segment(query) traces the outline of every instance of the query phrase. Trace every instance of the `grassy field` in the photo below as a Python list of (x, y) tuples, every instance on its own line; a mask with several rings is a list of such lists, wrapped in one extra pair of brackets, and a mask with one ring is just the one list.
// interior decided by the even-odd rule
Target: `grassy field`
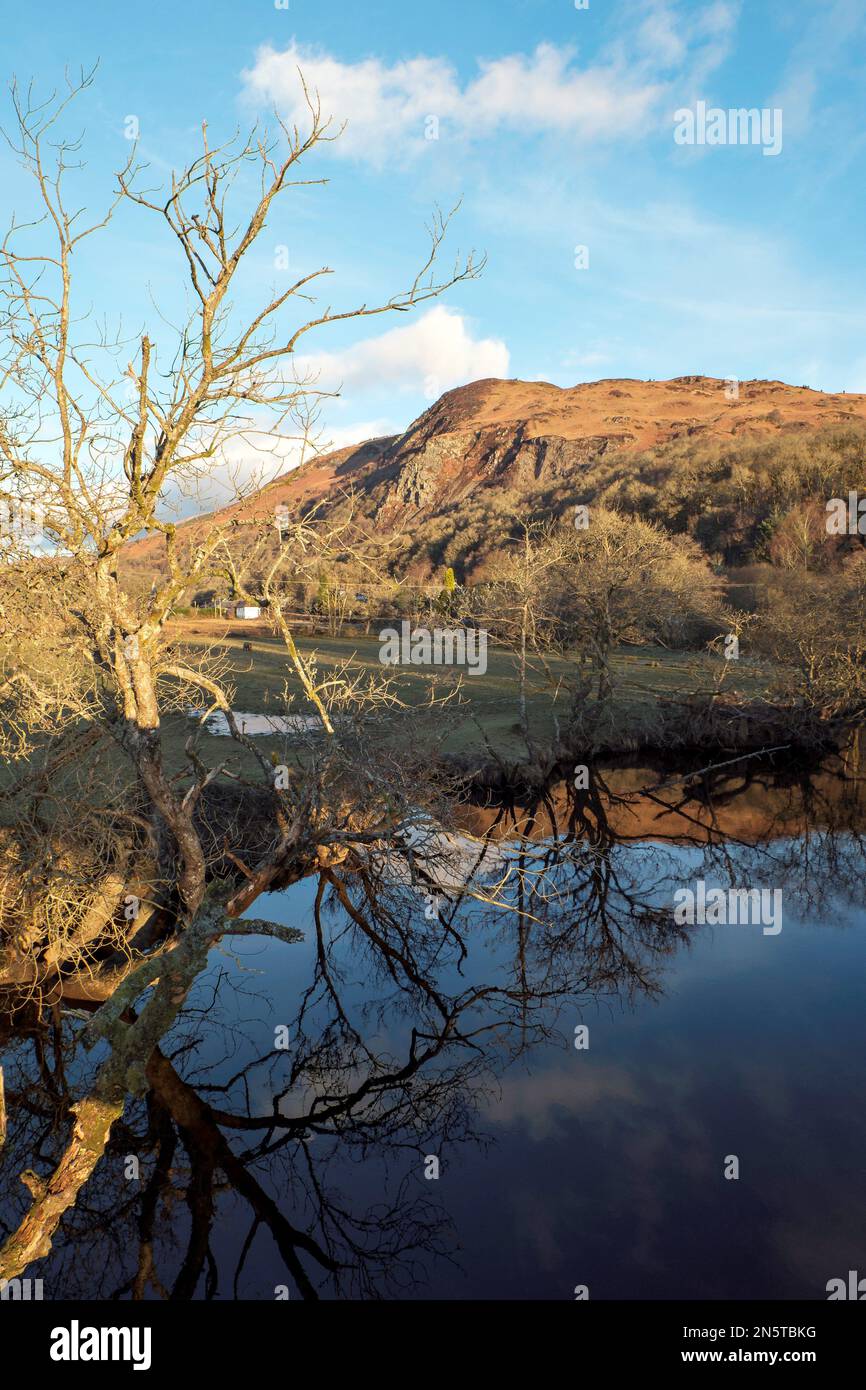
[[(173, 623), (170, 635), (179, 646), (195, 649), (217, 645), (227, 656), (233, 708), (240, 712), (278, 715), (285, 712), (283, 692), (286, 685), (294, 697), (291, 712), (309, 712), (280, 642), (266, 627), (197, 619)], [(516, 662), (510, 651), (489, 647), (486, 674), (463, 674), (459, 705), (442, 714), (442, 747), (451, 752), (483, 747), (479, 723), (493, 746), (506, 756), (526, 753), (517, 725)], [(622, 648), (614, 660), (616, 698), (629, 723), (640, 723), (641, 707), (649, 707), (658, 696), (710, 686), (720, 667), (720, 658), (700, 653), (671, 653), (651, 646)], [(305, 656), (315, 655), (322, 678), (347, 663), (351, 670), (380, 677), (384, 670), (379, 661), (380, 640), (373, 636), (300, 638), (298, 644)], [(552, 738), (554, 710), (564, 719), (568, 696), (562, 691), (556, 702), (540, 671), (535, 674), (528, 704), (531, 730), (540, 743)], [(447, 669), (398, 668), (400, 697), (410, 706), (427, 701), (432, 683), (443, 692), (453, 680)], [(167, 754), (171, 763), (179, 762), (191, 722), (175, 718), (167, 730)], [(226, 754), (227, 739), (204, 734), (201, 745), (207, 762), (217, 761)], [(738, 687), (753, 690), (761, 683), (759, 673), (742, 660), (736, 672)], [(258, 738), (264, 750), (279, 752), (285, 745), (282, 736)], [(548, 663), (554, 677), (567, 677), (570, 663), (556, 659)], [(250, 643), (252, 651), (244, 651), (244, 642)]]
[[(219, 657), (226, 673), (222, 679), (235, 712), (267, 715), (310, 714), (282, 643), (265, 624), (246, 624), (198, 618), (174, 620), (168, 634), (179, 654), (193, 660), (211, 648)], [(427, 721), (433, 721), (432, 740), (446, 752), (487, 756), (484, 739), (505, 759), (522, 760), (528, 755), (518, 725), (516, 661), (512, 652), (490, 645), (485, 675), (462, 674), (458, 695), (443, 709), (407, 720), (405, 738), (431, 740), (421, 732)], [(723, 661), (706, 653), (670, 653), (656, 647), (633, 646), (621, 649), (614, 658), (616, 728), (624, 731), (623, 751), (640, 746), (636, 736), (652, 719), (653, 707), (659, 697), (714, 687)], [(341, 668), (380, 679), (386, 671), (395, 677), (400, 698), (409, 708), (427, 703), (433, 684), (441, 696), (454, 686), (454, 674), (445, 668), (384, 668), (379, 661), (380, 641), (375, 631), (369, 635), (298, 637), (298, 646), (306, 657), (315, 655), (320, 679)], [(570, 697), (565, 689), (556, 695), (539, 668), (533, 673), (528, 694), (528, 712), (532, 736), (541, 747), (553, 740), (555, 715), (565, 726)], [(191, 717), (171, 713), (163, 718), (163, 747), (166, 766), (170, 773), (189, 771), (184, 746), (197, 724)], [(259, 773), (253, 756), (227, 738), (203, 732), (198, 749), (208, 767), (228, 760), (231, 769)], [(727, 676), (746, 695), (758, 694), (767, 684), (767, 671), (743, 658)], [(258, 747), (281, 762), (289, 761), (299, 745), (293, 737), (279, 734), (256, 737)], [(101, 767), (126, 781), (134, 776), (124, 755), (107, 740), (99, 752)], [(65, 766), (53, 791), (57, 797), (72, 788), (83, 769), (74, 763)], [(20, 765), (0, 766), (0, 789), (22, 775)], [(569, 662), (554, 658), (547, 663), (553, 679), (569, 677)], [(292, 700), (288, 707), (283, 699), (286, 687)]]

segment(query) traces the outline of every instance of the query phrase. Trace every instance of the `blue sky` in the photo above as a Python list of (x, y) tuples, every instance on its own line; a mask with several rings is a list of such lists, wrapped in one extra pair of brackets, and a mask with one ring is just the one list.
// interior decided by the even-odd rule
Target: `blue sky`
[[(329, 186), (292, 193), (267, 229), (240, 296), (251, 305), (272, 282), (275, 247), (286, 245), (292, 271), (334, 266), (327, 299), (337, 308), (383, 297), (405, 286), (426, 246), (424, 224), (433, 206), (463, 200), (446, 256), (473, 247), (489, 255), (484, 277), (450, 292), (438, 307), (320, 334), (308, 347), (327, 384), (342, 381), (343, 397), (328, 407), (325, 430), (335, 442), (405, 427), (441, 390), (482, 375), (541, 378), (563, 385), (610, 376), (667, 377), (696, 371), (722, 377), (772, 377), (829, 390), (866, 390), (864, 201), (866, 8), (857, 0), (591, 0), (585, 10), (568, 0), (439, 0), (434, 4), (291, 0), (284, 10), (269, 0), (131, 3), (45, 0), (5, 11), (2, 67), (47, 89), (62, 80), (63, 68), (101, 60), (96, 84), (80, 104), (74, 124), (86, 127), (87, 168), (77, 177), (82, 204), (101, 206), (128, 150), (123, 121), (135, 114), (155, 181), (193, 152), (202, 118), (215, 139), (272, 111), (296, 110), (298, 64), (336, 118), (349, 121), (344, 138), (311, 161), (309, 174), (328, 176)], [(153, 298), (169, 314), (180, 302), (182, 266), (158, 223), (128, 208), (79, 267), (78, 300), (134, 326), (154, 319)], [(674, 142), (674, 112), (702, 100), (716, 107), (780, 108), (784, 146), (775, 158), (753, 145), (683, 147)], [(5, 204), (27, 212), (29, 194), (8, 150), (0, 152)], [(588, 247), (589, 269), (575, 269), (575, 246)], [(426, 139), (431, 117), (438, 119), (438, 140)]]

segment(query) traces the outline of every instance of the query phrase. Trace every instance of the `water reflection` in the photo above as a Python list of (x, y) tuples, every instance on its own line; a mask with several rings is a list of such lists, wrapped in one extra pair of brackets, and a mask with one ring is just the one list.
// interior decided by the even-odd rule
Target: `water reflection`
[[(304, 937), (223, 936), (181, 987), (102, 1157), (60, 1224), (49, 1255), (30, 1264), (51, 1298), (190, 1298), (355, 1296), (568, 1297), (577, 1283), (589, 1283), (593, 1297), (821, 1297), (825, 1281), (862, 1261), (866, 1130), (852, 1099), (864, 1080), (863, 970), (864, 782), (851, 755), (812, 774), (748, 760), (696, 777), (632, 768), (595, 775), (585, 792), (559, 782), (528, 803), (465, 807), (449, 848), (338, 864), (255, 907)], [(54, 1004), (46, 1013), (31, 1006), (8, 1016), (2, 1038), (8, 1132), (0, 1165), (2, 1236), (16, 1231), (67, 1146), (72, 1106), (90, 1093), (106, 1050), (87, 1036), (87, 1020)], [(756, 928), (675, 925), (670, 907), (677, 887), (692, 879), (782, 888), (786, 930), (769, 940)], [(743, 1159), (741, 1183), (722, 1180), (722, 1158), (734, 1151)], [(589, 1048), (574, 1048), (575, 1028), (589, 1026)]]

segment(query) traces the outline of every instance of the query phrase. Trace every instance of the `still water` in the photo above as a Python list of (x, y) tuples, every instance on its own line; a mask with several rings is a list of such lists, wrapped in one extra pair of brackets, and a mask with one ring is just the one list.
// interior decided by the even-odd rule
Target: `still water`
[[(212, 953), (175, 1027), (163, 1038), (147, 1095), (129, 1104), (106, 1155), (59, 1230), (51, 1255), (28, 1272), (43, 1279), (46, 1297), (572, 1299), (583, 1286), (591, 1299), (824, 1299), (828, 1280), (866, 1269), (866, 837), (866, 804), (858, 771), (839, 763), (810, 779), (738, 767), (709, 783), (668, 782), (634, 768), (609, 779), (602, 799), (576, 813), (569, 787), (553, 788), (533, 817), (524, 807), (465, 810), (463, 828), (487, 840), (491, 876), (506, 887), (468, 899), (442, 877), (419, 884), (374, 862), (366, 875), (312, 878), (256, 901), (252, 914), (301, 929), (301, 943), (226, 936)], [(64, 1141), (63, 1100), (83, 1090), (101, 1055), (75, 1046), (81, 1021), (67, 1014), (46, 1027), (19, 1022), (4, 1038), (9, 1135), (0, 1160), (1, 1234), (13, 1229), (30, 1200), (18, 1177), (23, 1167), (48, 1172)], [(676, 924), (671, 906), (679, 889), (698, 883), (782, 891), (782, 930), (768, 935), (759, 923)]]

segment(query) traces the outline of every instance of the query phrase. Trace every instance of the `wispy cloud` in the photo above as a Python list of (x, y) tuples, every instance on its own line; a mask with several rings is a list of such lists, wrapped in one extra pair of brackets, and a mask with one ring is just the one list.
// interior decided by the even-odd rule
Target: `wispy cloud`
[(463, 82), (453, 64), (443, 57), (421, 56), (391, 64), (375, 56), (347, 63), (322, 50), (293, 41), (283, 50), (267, 44), (258, 50), (253, 65), (242, 73), (244, 99), (256, 106), (274, 106), (285, 116), (301, 125), (308, 116), (300, 76), (319, 94), (324, 111), (347, 123), (344, 135), (331, 147), (340, 155), (375, 163), (413, 158), (434, 142), (440, 132), (468, 142), (500, 135), (579, 136), (582, 143), (598, 143), (646, 133), (660, 117), (670, 80), (686, 71), (706, 73), (724, 58), (737, 9), (722, 2), (710, 5), (696, 18), (658, 0), (634, 32), (613, 44), (593, 62), (582, 65), (574, 48), (543, 41), (531, 52), (478, 60), (476, 75)]

